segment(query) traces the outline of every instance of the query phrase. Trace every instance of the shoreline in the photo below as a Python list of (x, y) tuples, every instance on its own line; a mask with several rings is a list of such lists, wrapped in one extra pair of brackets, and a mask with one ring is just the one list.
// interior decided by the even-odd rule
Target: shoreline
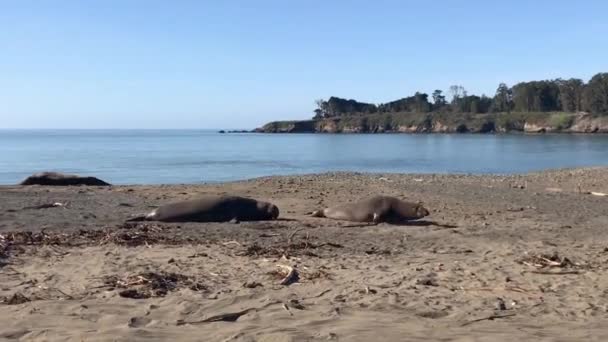
[(540, 136), (563, 135), (608, 135), (608, 131), (590, 132), (559, 131), (545, 132), (534, 132), (516, 131), (498, 132), (494, 131), (490, 132), (452, 132), (454, 131), (446, 132), (409, 132), (395, 131), (373, 132), (312, 132), (283, 132), (285, 131), (270, 132), (258, 131), (254, 130), (247, 132), (227, 132), (224, 134), (240, 134), (244, 133), (251, 134), (301, 134), (340, 135), (392, 135), (390, 134), (399, 135), (495, 135), (499, 136), (503, 135), (524, 136)]
[[(387, 176), (406, 177), (454, 177), (458, 178), (463, 177), (521, 177), (554, 173), (575, 172), (579, 172), (608, 169), (608, 165), (595, 165), (591, 166), (552, 168), (534, 170), (523, 172), (504, 173), (480, 172), (478, 173), (472, 172), (384, 172), (380, 171), (376, 172), (354, 171), (330, 171), (314, 173), (273, 174), (262, 176), (224, 181), (207, 181), (195, 183), (111, 183), (108, 187), (177, 187), (190, 186), (194, 187), (199, 186), (218, 186), (261, 181), (271, 181), (275, 179), (306, 177), (351, 177), (358, 176), (374, 178)], [(7, 188), (22, 187), (22, 185), (15, 183), (9, 184), (0, 184), (0, 189)], [(96, 176), (92, 173), (81, 173), (80, 176)], [(40, 185), (32, 185), (36, 187), (45, 187)]]
[[(525, 340), (540, 332), (547, 338), (597, 339), (608, 335), (604, 322), (608, 316), (603, 289), (608, 285), (606, 243), (608, 239), (608, 197), (592, 196), (589, 192), (608, 193), (608, 167), (556, 169), (516, 175), (394, 174), (332, 173), (268, 177), (217, 184), (108, 186), (104, 187), (0, 186), (0, 245), (8, 236), (14, 244), (0, 260), (0, 338), (14, 337), (31, 340), (77, 339), (130, 340), (170, 339), (222, 341), (227, 339), (328, 340), (366, 341), (373, 337), (388, 340), (415, 340), (487, 337)], [(176, 224), (153, 222), (125, 224), (125, 219), (148, 211), (160, 204), (205, 194), (235, 194), (273, 202), (279, 206), (281, 220), (233, 223), (190, 223)], [(308, 211), (354, 200), (379, 193), (425, 203), (432, 215), (404, 226), (381, 224), (374, 226), (310, 217)], [(277, 265), (295, 266), (300, 274), (298, 282), (281, 286)], [(185, 323), (211, 319), (223, 314), (245, 312), (233, 322)], [(65, 203), (64, 208), (24, 209), (49, 202)], [(134, 295), (150, 296), (133, 300)], [(492, 315), (504, 318), (489, 321)]]

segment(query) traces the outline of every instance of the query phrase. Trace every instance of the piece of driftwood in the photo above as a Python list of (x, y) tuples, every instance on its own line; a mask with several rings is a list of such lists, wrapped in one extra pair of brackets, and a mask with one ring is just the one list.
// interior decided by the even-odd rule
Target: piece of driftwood
[(256, 308), (249, 308), (244, 310), (236, 312), (220, 314), (218, 315), (212, 316), (206, 319), (198, 321), (190, 321), (178, 320), (177, 325), (179, 326), (187, 324), (200, 324), (207, 323), (224, 321), (225, 322), (234, 322), (238, 320), (242, 316), (248, 313), (253, 310), (256, 310)]
[(331, 289), (327, 289), (323, 291), (316, 295), (304, 298), (301, 299), (304, 300), (313, 299), (321, 297), (327, 293), (331, 292), (333, 290)]
[(288, 312), (290, 316), (294, 316), (294, 315), (291, 311), (289, 307), (288, 308), (287, 304), (283, 303), (282, 307)]
[(598, 196), (603, 197), (608, 196), (608, 194), (599, 192), (590, 192), (589, 194), (596, 196)]
[(529, 273), (548, 275), (565, 275), (580, 274), (580, 272), (575, 270), (571, 271), (555, 271), (557, 272), (551, 271), (545, 271), (537, 270), (528, 271), (531, 272)]
[(240, 246), (242, 244), (237, 241), (233, 240), (225, 242), (224, 242), (221, 244), (225, 246), (232, 245), (236, 245)]
[(266, 304), (261, 307), (257, 308), (248, 308), (237, 312), (233, 312), (216, 315), (207, 318), (202, 320), (196, 321), (192, 321), (178, 320), (175, 324), (179, 326), (189, 324), (200, 324), (216, 322), (235, 322), (242, 316), (247, 314), (252, 311), (260, 310), (274, 304), (283, 304), (279, 301), (275, 301)]
[(303, 230), (303, 228), (299, 228), (295, 230), (288, 236), (288, 244), (291, 244), (292, 243), (292, 239), (294, 238), (296, 234), (302, 230)]
[(492, 320), (510, 317), (517, 315), (514, 313), (510, 313), (512, 314), (508, 314), (500, 315), (494, 314), (489, 316), (473, 320), (465, 322), (460, 326), (465, 326), (478, 322), (488, 320)]
[(465, 288), (461, 288), (462, 290), (467, 291), (509, 291), (521, 293), (527, 293), (534, 292), (534, 290), (530, 290), (526, 289), (516, 286), (505, 286), (501, 288), (499, 287), (491, 287), (471, 288), (467, 289)]

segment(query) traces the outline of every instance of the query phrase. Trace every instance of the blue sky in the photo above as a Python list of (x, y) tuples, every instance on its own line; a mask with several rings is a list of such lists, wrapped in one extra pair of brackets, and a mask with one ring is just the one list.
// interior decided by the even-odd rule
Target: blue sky
[(436, 88), (447, 90), (451, 84), (461, 84), (471, 93), (493, 94), (499, 82), (513, 83), (523, 80), (578, 77), (587, 80), (595, 73), (608, 71), (608, 1), (513, 0), (509, 1), (400, 1), (316, 0), (304, 1), (254, 0), (180, 1), (126, 0), (54, 1), (0, 0), (0, 128), (252, 128), (274, 119), (303, 119), (312, 116), (314, 100), (334, 95), (377, 103), (393, 100), (421, 91), (430, 93)]

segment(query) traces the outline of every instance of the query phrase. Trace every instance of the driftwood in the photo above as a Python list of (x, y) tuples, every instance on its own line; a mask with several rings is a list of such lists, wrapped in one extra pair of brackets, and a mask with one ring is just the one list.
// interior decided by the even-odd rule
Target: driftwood
[(319, 298), (328, 293), (332, 291), (332, 289), (327, 289), (323, 291), (316, 295), (304, 298), (301, 300), (305, 300)]
[(565, 257), (561, 257), (556, 253), (550, 254), (537, 254), (527, 255), (517, 261), (520, 263), (529, 266), (542, 269), (543, 268), (560, 268), (582, 266), (578, 264), (573, 262), (569, 258)]
[(297, 229), (290, 234), (288, 238), (288, 244), (291, 244), (292, 242), (293, 237), (300, 231), (304, 229), (303, 228), (299, 228)]
[(235, 322), (242, 316), (247, 314), (252, 311), (260, 310), (274, 304), (280, 304), (283, 302), (277, 301), (268, 303), (260, 308), (249, 308), (236, 312), (226, 313), (212, 316), (202, 320), (196, 321), (191, 321), (179, 320), (175, 323), (179, 326), (189, 324), (200, 324), (216, 322)]
[(491, 287), (471, 288), (467, 289), (465, 288), (461, 288), (461, 290), (468, 291), (492, 291), (490, 292), (497, 291), (509, 291), (521, 293), (526, 293), (535, 292), (535, 290), (530, 290), (516, 286), (506, 286), (502, 288), (498, 287)]
[(290, 309), (287, 305), (288, 304), (283, 303), (282, 307), (291, 315), (289, 316), (294, 316), (294, 314), (292, 313)]
[(473, 320), (466, 322), (461, 325), (462, 327), (465, 326), (478, 322), (488, 320), (492, 320), (510, 317), (517, 315), (515, 313), (511, 313), (511, 314), (498, 315), (494, 314), (489, 316)]
[(580, 272), (575, 270), (571, 271), (558, 271), (554, 272), (550, 271), (543, 271), (537, 270), (539, 271), (532, 270), (534, 271), (528, 271), (531, 273), (547, 275), (563, 275), (580, 274)]
[(257, 309), (255, 308), (249, 308), (244, 310), (236, 312), (230, 313), (226, 313), (213, 316), (203, 320), (197, 321), (190, 321), (178, 320), (177, 325), (179, 326), (187, 324), (198, 324), (216, 322), (224, 321), (225, 322), (234, 322), (238, 320), (242, 316), (252, 311)]

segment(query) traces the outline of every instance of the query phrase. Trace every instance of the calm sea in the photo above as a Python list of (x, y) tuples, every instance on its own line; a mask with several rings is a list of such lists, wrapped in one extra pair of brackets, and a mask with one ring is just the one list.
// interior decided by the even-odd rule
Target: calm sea
[(238, 180), (262, 176), (313, 173), (332, 171), (393, 172), (408, 173), (518, 173), (553, 168), (608, 165), (608, 135), (448, 135), (434, 134), (412, 135), (400, 134), (380, 135), (286, 134), (220, 134), (212, 131), (190, 130), (0, 130), (0, 184), (15, 184), (34, 172), (50, 170), (96, 176), (113, 184), (193, 183)]

